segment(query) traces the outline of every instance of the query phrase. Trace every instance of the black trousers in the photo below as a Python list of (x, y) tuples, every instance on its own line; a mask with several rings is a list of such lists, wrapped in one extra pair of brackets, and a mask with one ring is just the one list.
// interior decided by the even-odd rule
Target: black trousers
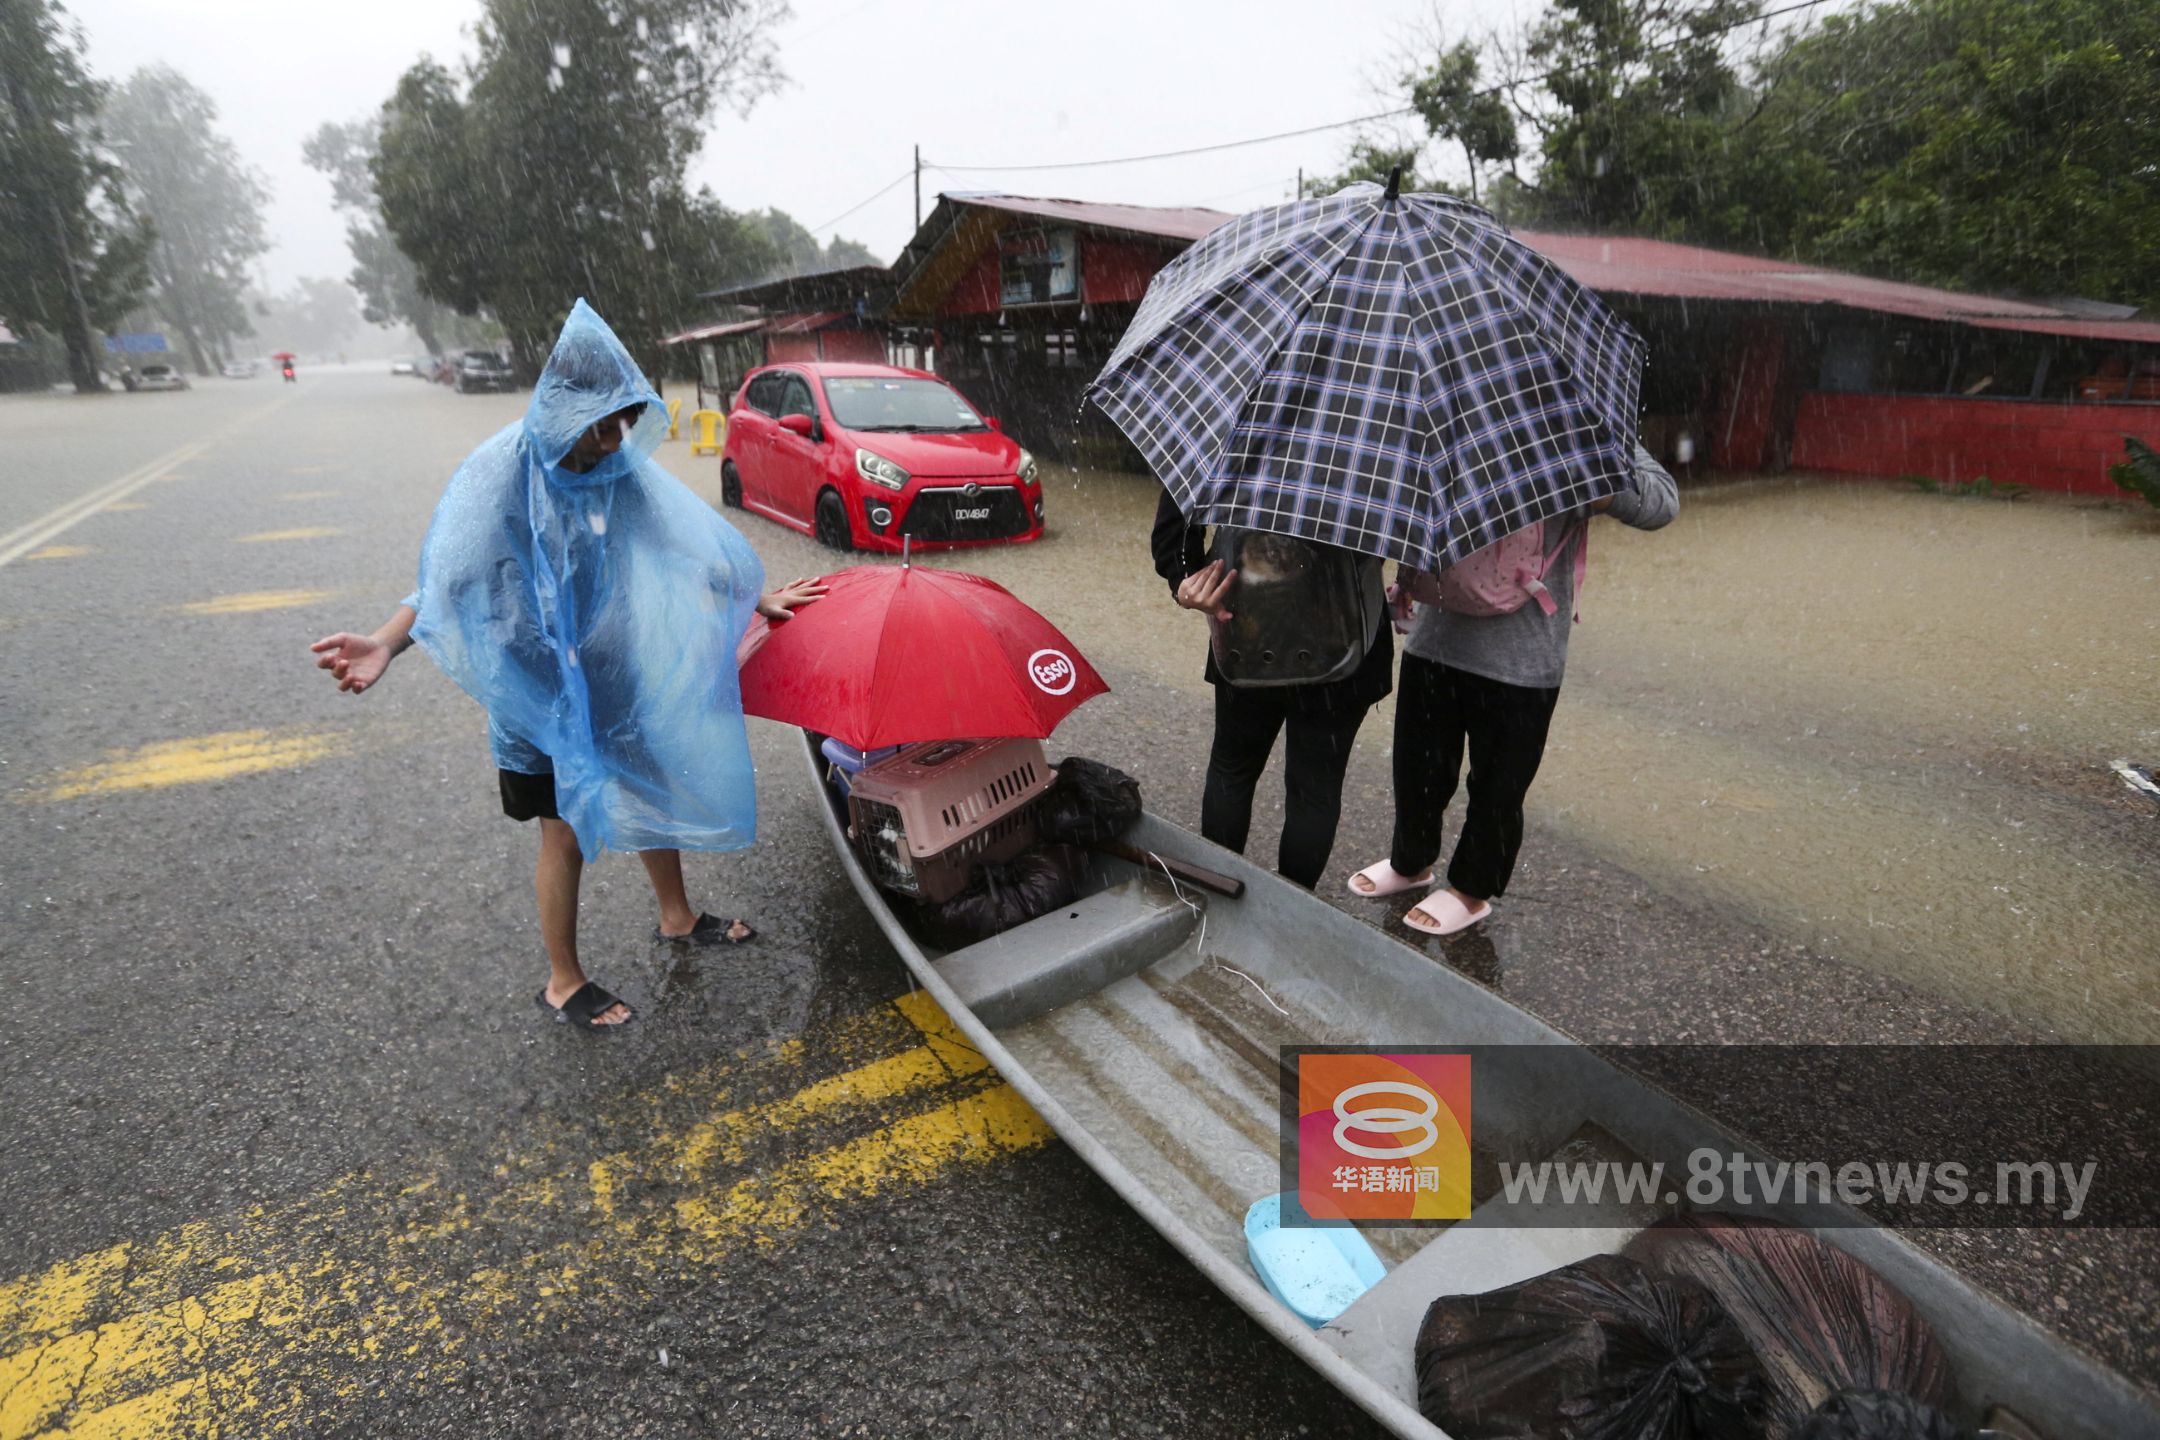
[(1513, 686), (1405, 653), (1398, 682), (1393, 761), (1396, 815), (1390, 862), (1399, 873), (1410, 877), (1424, 872), (1440, 856), (1443, 815), (1456, 790), (1467, 745), (1469, 764), (1467, 811), (1447, 873), (1448, 885), (1476, 899), (1489, 899), (1503, 894), (1517, 861), (1524, 831), (1523, 803), (1540, 764), (1559, 690)]
[(1326, 867), (1338, 827), (1344, 779), (1357, 732), (1370, 706), (1355, 703), (1317, 714), (1292, 707), (1281, 690), (1215, 685), (1215, 726), (1202, 803), (1202, 836), (1241, 854), (1248, 838), (1255, 791), (1278, 736), (1287, 728), (1285, 759), (1285, 818), (1276, 867), (1285, 878), (1311, 890)]

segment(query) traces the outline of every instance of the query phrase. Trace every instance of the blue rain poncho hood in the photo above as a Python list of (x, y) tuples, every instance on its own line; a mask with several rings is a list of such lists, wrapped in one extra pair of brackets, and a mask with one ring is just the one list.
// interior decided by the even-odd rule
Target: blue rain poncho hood
[[(736, 652), (763, 590), (763, 567), (739, 532), (649, 457), (666, 430), (664, 404), (610, 328), (580, 298), (546, 363), (525, 416), (480, 445), (459, 468), (438, 506), (423, 547), (413, 636), (452, 680), (487, 708), (496, 732), (548, 757), (554, 770), (556, 805), (589, 860), (603, 848), (729, 850), (750, 845), (755, 833), (755, 790), (739, 691)], [(645, 407), (615, 454), (582, 474), (561, 467), (579, 437), (597, 421), (638, 404)]]

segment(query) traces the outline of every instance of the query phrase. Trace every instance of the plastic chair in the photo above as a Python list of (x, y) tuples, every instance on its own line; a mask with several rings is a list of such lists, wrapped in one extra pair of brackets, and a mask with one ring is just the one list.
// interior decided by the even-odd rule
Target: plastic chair
[(667, 439), (674, 440), (678, 438), (678, 421), (683, 401), (678, 398), (666, 401), (668, 424)]
[(698, 429), (697, 438), (691, 442), (692, 455), (717, 454), (722, 449), (726, 418), (721, 412), (708, 409), (699, 409), (689, 417)]

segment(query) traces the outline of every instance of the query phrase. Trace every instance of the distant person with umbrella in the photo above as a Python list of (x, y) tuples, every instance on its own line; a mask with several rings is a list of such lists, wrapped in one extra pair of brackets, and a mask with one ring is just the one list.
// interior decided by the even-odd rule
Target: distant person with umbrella
[[(1633, 486), (1643, 342), (1596, 297), (1514, 238), (1488, 212), (1449, 196), (1399, 193), (1399, 171), (1385, 187), (1359, 182), (1330, 196), (1250, 212), (1202, 238), (1156, 275), (1132, 323), (1088, 393), (1143, 453), (1187, 526), (1209, 524), (1282, 534), (1399, 563), (1411, 574), (1437, 572), (1531, 526), (1576, 515)], [(1237, 604), (1232, 575), (1204, 571), (1172, 582), (1183, 605)], [(1423, 881), (1398, 875), (1361, 893), (1389, 893)]]
[(639, 851), (661, 911), (654, 941), (688, 946), (735, 945), (754, 938), (750, 926), (692, 910), (684, 886), (679, 850), (730, 851), (755, 838), (755, 787), (736, 676), (755, 615), (778, 622), (823, 592), (807, 582), (763, 593), (763, 566), (734, 527), (649, 458), (665, 430), (664, 405), (617, 338), (582, 299), (576, 303), (522, 417), (484, 443), (462, 464), (439, 505), (422, 549), (418, 590), (374, 634), (333, 633), (311, 647), (343, 692), (362, 694), (379, 683), (393, 658), (415, 642), (487, 710), (504, 814), (541, 825), (535, 888), (550, 976), (535, 1000), (551, 1016), (592, 1032), (629, 1021), (631, 1008), (585, 975), (577, 948), (577, 909), (582, 867), (604, 848)]

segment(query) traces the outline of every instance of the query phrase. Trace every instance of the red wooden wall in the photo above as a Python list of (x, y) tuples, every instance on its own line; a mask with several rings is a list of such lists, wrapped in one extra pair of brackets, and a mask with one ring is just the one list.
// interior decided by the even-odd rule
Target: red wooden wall
[(1896, 477), (1909, 474), (1962, 483), (1986, 474), (1992, 481), (2058, 491), (2120, 495), (2105, 471), (2123, 458), (2125, 433), (2160, 447), (2160, 405), (2104, 405), (1816, 392), (1804, 396), (1795, 428), (1792, 462), (1796, 468)]

